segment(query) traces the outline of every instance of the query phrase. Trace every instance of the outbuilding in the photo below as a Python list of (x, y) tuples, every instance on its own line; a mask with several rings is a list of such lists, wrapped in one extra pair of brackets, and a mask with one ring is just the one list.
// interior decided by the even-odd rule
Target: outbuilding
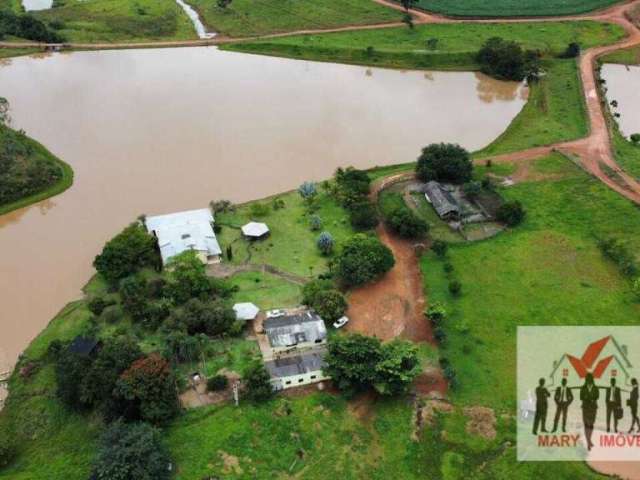
[(148, 232), (156, 236), (164, 266), (168, 263), (171, 258), (186, 251), (195, 251), (199, 259), (205, 264), (220, 263), (222, 252), (213, 229), (214, 217), (209, 209), (199, 209), (169, 214), (147, 217), (145, 223)]
[(312, 352), (293, 356), (277, 358), (266, 362), (265, 366), (271, 377), (271, 380), (274, 390), (280, 390), (316, 383), (330, 378), (323, 373), (325, 349)]
[(254, 222), (250, 222), (240, 228), (245, 237), (254, 240), (264, 238), (269, 235), (270, 232), (268, 226), (264, 223)]
[(245, 321), (254, 320), (257, 316), (260, 310), (257, 306), (252, 303), (246, 302), (244, 303), (238, 303), (233, 306), (233, 309), (236, 315), (236, 319), (241, 321)]
[(424, 190), (426, 200), (431, 204), (440, 218), (447, 221), (458, 220), (461, 214), (461, 209), (458, 203), (450, 192), (445, 189), (442, 184), (435, 181), (430, 181), (425, 185)]
[(268, 340), (270, 346), (274, 354), (311, 348), (326, 344), (327, 338), (327, 330), (323, 319), (313, 311), (303, 310), (304, 311), (289, 312), (282, 316), (264, 319), (263, 328)]

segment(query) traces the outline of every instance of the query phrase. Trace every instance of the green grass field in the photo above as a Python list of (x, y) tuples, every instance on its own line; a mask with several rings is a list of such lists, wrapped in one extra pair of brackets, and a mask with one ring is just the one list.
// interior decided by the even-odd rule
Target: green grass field
[(231, 284), (239, 286), (239, 291), (234, 297), (234, 302), (252, 302), (263, 310), (286, 307), (294, 307), (300, 305), (302, 299), (300, 286), (279, 278), (268, 273), (258, 272), (245, 272), (236, 274), (230, 278)]
[[(597, 45), (613, 43), (624, 36), (623, 30), (616, 25), (587, 21), (575, 22), (527, 23), (503, 24), (449, 24), (419, 25), (413, 30), (403, 27), (312, 35), (291, 36), (258, 41), (252, 41), (223, 45), (223, 49), (322, 61), (329, 61), (400, 68), (477, 69), (473, 56), (483, 42), (495, 35), (521, 43), (523, 47), (542, 51), (546, 55), (557, 55), (564, 51), (569, 43), (578, 42), (584, 49)], [(433, 37), (438, 40), (437, 47), (432, 51), (425, 42)], [(372, 47), (373, 51), (366, 52), (368, 47)]]
[(241, 37), (310, 29), (324, 29), (352, 25), (387, 23), (400, 21), (401, 13), (368, 0), (235, 0), (225, 9), (218, 7), (215, 1), (203, 0), (188, 0), (190, 4), (198, 11), (205, 24), (212, 30), (228, 36)]
[(163, 0), (89, 0), (65, 0), (64, 5), (53, 9), (33, 13), (39, 19), (48, 23), (58, 23), (60, 27), (58, 31), (67, 41), (91, 43), (98, 42), (132, 42), (154, 40), (185, 40), (197, 38), (193, 25), (182, 9), (175, 2)]
[(545, 64), (547, 75), (531, 87), (529, 99), (524, 108), (512, 122), (504, 133), (488, 146), (477, 153), (477, 156), (482, 157), (521, 150), (587, 136), (589, 127), (577, 65), (574, 60), (555, 60)]
[(455, 16), (474, 16), (497, 17), (524, 16), (548, 16), (578, 14), (609, 6), (620, 2), (620, 0), (531, 0), (524, 1), (520, 0), (418, 0), (417, 4), (420, 8), (439, 13)]
[[(224, 213), (216, 215), (216, 222), (224, 227), (219, 236), (222, 245), (232, 245), (233, 251), (232, 264), (269, 264), (285, 272), (308, 277), (315, 276), (326, 271), (327, 257), (322, 256), (317, 249), (315, 243), (320, 231), (314, 232), (310, 229), (308, 216), (300, 196), (297, 192), (291, 192), (259, 202), (267, 207), (267, 214), (255, 216), (252, 212), (252, 203), (241, 206), (235, 213)], [(317, 202), (318, 210), (314, 213), (320, 217), (323, 225), (321, 230), (330, 232), (337, 244), (347, 239), (353, 232), (346, 213), (333, 199), (324, 193), (319, 193)], [(270, 229), (270, 236), (263, 240), (251, 243), (243, 238), (239, 228), (250, 221), (265, 222)], [(281, 199), (284, 203), (284, 207), (280, 209), (273, 209), (273, 198)]]
[(634, 252), (640, 247), (640, 219), (637, 208), (576, 167), (563, 157), (556, 155), (537, 161), (536, 170), (541, 173), (558, 175), (552, 180), (525, 182), (499, 192), (508, 199), (520, 200), (528, 211), (525, 223), (488, 241), (452, 246), (448, 259), (454, 267), (453, 277), (461, 281), (464, 293), (457, 299), (451, 297), (447, 288), (449, 280), (443, 270), (443, 263), (430, 254), (423, 258), (422, 263), (426, 293), (430, 301), (443, 301), (452, 315), (445, 326), (448, 337), (441, 354), (449, 358), (456, 370), (461, 385), (453, 393), (454, 400), (461, 404), (485, 404), (503, 411), (510, 411), (514, 406), (516, 349), (515, 338), (517, 325), (633, 325), (640, 314), (640, 305), (633, 297), (629, 281), (621, 276), (613, 264), (604, 259), (596, 244), (597, 237), (616, 236), (625, 241)]
[[(24, 145), (29, 148), (31, 153), (25, 158), (19, 158), (12, 163), (9, 171), (11, 176), (11, 180), (18, 181), (23, 181), (24, 172), (36, 165), (40, 169), (40, 165), (35, 162), (43, 162), (57, 166), (61, 173), (59, 179), (54, 183), (36, 191), (28, 185), (24, 185), (22, 192), (26, 191), (30, 193), (26, 196), (4, 204), (0, 203), (0, 215), (4, 214), (9, 212), (43, 200), (61, 193), (68, 189), (73, 183), (73, 170), (69, 165), (56, 157), (42, 145), (29, 137), (19, 137), (16, 132), (0, 124), (0, 141), (8, 141), (17, 142)], [(9, 178), (2, 176), (3, 180)]]
[(636, 65), (640, 64), (640, 45), (632, 48), (619, 50), (616, 51), (599, 58), (600, 63), (611, 63), (629, 65)]

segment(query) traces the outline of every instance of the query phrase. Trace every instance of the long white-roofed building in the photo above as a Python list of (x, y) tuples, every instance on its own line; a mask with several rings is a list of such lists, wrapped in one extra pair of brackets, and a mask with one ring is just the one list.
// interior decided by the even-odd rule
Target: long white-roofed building
[(202, 262), (206, 264), (220, 263), (222, 252), (213, 229), (214, 217), (209, 209), (200, 209), (155, 216), (146, 217), (145, 224), (148, 232), (156, 236), (164, 266), (168, 263), (171, 258), (186, 251), (194, 251)]

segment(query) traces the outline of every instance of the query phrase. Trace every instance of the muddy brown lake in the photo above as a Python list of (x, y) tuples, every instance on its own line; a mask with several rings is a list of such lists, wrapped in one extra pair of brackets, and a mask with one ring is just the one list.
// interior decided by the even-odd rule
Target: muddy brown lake
[(433, 142), (457, 142), (471, 150), (480, 148), (499, 135), (523, 107), (527, 89), (518, 83), (499, 82), (477, 73), (400, 71), (290, 60), (224, 52), (212, 48), (197, 48), (60, 53), (47, 56), (17, 58), (0, 63), (0, 94), (11, 102), (14, 128), (21, 128), (74, 168), (75, 185), (59, 196), (0, 217), (0, 371), (11, 367), (18, 355), (66, 303), (79, 297), (81, 288), (93, 274), (92, 260), (106, 241), (139, 215), (206, 207), (211, 199), (251, 200), (294, 188), (304, 181), (328, 178), (338, 166), (369, 167), (414, 161), (421, 147)]
[(606, 80), (607, 98), (609, 102), (616, 101), (618, 106), (611, 109), (621, 115), (617, 120), (620, 127), (621, 132), (627, 137), (635, 133), (640, 133), (640, 66), (630, 66), (614, 64), (605, 64), (602, 68), (602, 77)]

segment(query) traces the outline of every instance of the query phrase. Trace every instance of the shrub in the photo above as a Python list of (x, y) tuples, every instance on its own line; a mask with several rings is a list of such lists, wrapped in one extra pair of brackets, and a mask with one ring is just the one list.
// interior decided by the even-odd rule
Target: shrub
[(180, 363), (189, 361), (191, 362), (198, 359), (201, 351), (200, 344), (195, 336), (193, 336), (181, 331), (173, 331), (168, 333), (165, 339), (165, 346), (164, 355), (168, 358)]
[(191, 335), (202, 333), (211, 336), (217, 336), (230, 333), (236, 321), (234, 311), (226, 302), (219, 299), (204, 301), (195, 298), (188, 301), (182, 308), (173, 311), (169, 320), (177, 329), (185, 329)]
[(564, 52), (562, 53), (561, 58), (575, 58), (579, 56), (580, 54), (580, 46), (579, 44), (575, 42), (570, 42)]
[(235, 206), (231, 201), (227, 200), (220, 200), (216, 201), (211, 201), (209, 205), (214, 214), (220, 213), (231, 212), (235, 210)]
[(171, 460), (161, 441), (161, 435), (158, 430), (145, 423), (138, 423), (128, 424), (119, 421), (111, 425), (103, 435), (100, 442), (97, 457), (94, 463), (92, 479), (101, 480), (129, 479), (144, 480), (168, 480), (171, 476), (170, 464)]
[(449, 282), (448, 287), (449, 292), (454, 296), (458, 296), (461, 294), (462, 288), (462, 283), (457, 280), (453, 280)]
[(115, 324), (123, 318), (124, 314), (123, 309), (118, 305), (110, 305), (104, 309), (100, 316), (100, 320), (108, 324)]
[(64, 344), (60, 349), (57, 355), (54, 367), (54, 371), (56, 380), (56, 395), (61, 402), (67, 407), (73, 410), (81, 410), (86, 409), (89, 405), (82, 399), (81, 392), (81, 385), (86, 373), (91, 368), (91, 360), (88, 356), (75, 353), (68, 350), (68, 345)]
[(451, 274), (454, 270), (453, 263), (452, 265), (449, 261), (443, 263), (443, 269), (446, 274)]
[(428, 308), (425, 313), (432, 323), (436, 324), (440, 323), (446, 319), (447, 315), (446, 309), (442, 303), (438, 302), (433, 302)]
[(270, 380), (270, 376), (261, 360), (253, 361), (245, 371), (243, 377), (243, 381), (245, 388), (245, 394), (249, 400), (258, 402), (270, 399), (274, 394), (272, 385)]
[(353, 228), (358, 231), (362, 231), (374, 229), (379, 224), (378, 214), (374, 205), (366, 199), (362, 200), (350, 206), (349, 213), (350, 223)]
[(505, 203), (499, 207), (496, 216), (497, 220), (504, 223), (509, 226), (513, 227), (519, 224), (524, 220), (526, 213), (522, 205), (519, 201), (510, 201)]
[(102, 252), (94, 259), (94, 267), (108, 282), (114, 285), (120, 280), (135, 273), (145, 267), (157, 268), (160, 263), (160, 259), (156, 244), (156, 239), (147, 233), (143, 226), (135, 222), (126, 228), (114, 238), (107, 242)]
[(599, 240), (598, 245), (604, 256), (615, 263), (622, 274), (628, 277), (633, 278), (637, 276), (639, 269), (636, 262), (634, 254), (623, 244), (618, 239), (612, 238)]
[(312, 215), (309, 220), (309, 223), (311, 231), (319, 231), (322, 227), (323, 223), (321, 217), (317, 215)]
[(390, 249), (384, 245), (375, 237), (368, 236), (363, 234), (356, 234), (347, 241), (344, 246), (336, 261), (337, 274), (345, 284), (353, 286), (361, 285), (367, 283), (376, 279), (388, 271), (394, 266), (395, 262), (393, 255)]
[(223, 375), (215, 375), (207, 380), (207, 389), (210, 391), (219, 391), (223, 390), (227, 388), (229, 382), (227, 377)]
[(112, 299), (108, 299), (102, 296), (96, 296), (90, 298), (87, 304), (88, 309), (92, 313), (97, 316), (101, 315), (105, 308), (116, 303)]
[(434, 252), (439, 258), (443, 258), (446, 256), (448, 249), (448, 245), (449, 244), (444, 241), (440, 240), (434, 240), (431, 246), (431, 248)]
[(436, 326), (434, 330), (434, 337), (437, 343), (440, 344), (444, 343), (446, 339), (446, 334), (443, 328), (439, 326)]
[(326, 321), (333, 322), (343, 316), (348, 306), (346, 299), (342, 293), (334, 289), (319, 291), (315, 296), (311, 305), (316, 312)]
[(48, 28), (47, 25), (30, 14), (17, 14), (8, 9), (0, 9), (0, 37), (4, 34), (18, 37), (44, 43), (60, 43), (65, 39), (57, 33)]
[(176, 304), (180, 304), (184, 303), (191, 298), (203, 297), (211, 293), (211, 285), (206, 274), (206, 268), (193, 251), (186, 251), (170, 259), (169, 265), (166, 292)]
[(298, 191), (300, 195), (305, 201), (310, 202), (315, 198), (317, 194), (317, 190), (315, 182), (306, 181), (298, 187)]
[(482, 184), (477, 181), (471, 181), (464, 184), (463, 189), (465, 195), (470, 199), (475, 199), (481, 194), (482, 190)]
[(636, 278), (634, 282), (633, 283), (633, 292), (637, 300), (640, 300), (640, 278)]
[(419, 179), (426, 182), (432, 180), (457, 184), (461, 184), (470, 181), (472, 176), (473, 166), (468, 152), (463, 148), (456, 144), (449, 144), (441, 143), (439, 144), (432, 144), (424, 148), (421, 154), (418, 158), (416, 168), (416, 174)]
[(328, 232), (322, 232), (317, 239), (316, 243), (318, 248), (323, 255), (329, 255), (333, 251), (334, 245), (334, 241), (332, 235)]
[(421, 218), (417, 216), (414, 212), (405, 205), (401, 207), (397, 208), (387, 217), (386, 222), (389, 227), (396, 233), (402, 237), (405, 238), (415, 239), (424, 237), (427, 233), (429, 229), (429, 225)]
[(256, 202), (251, 205), (249, 211), (251, 216), (255, 218), (263, 217), (269, 214), (270, 209), (269, 204)]
[(134, 275), (124, 279), (120, 283), (119, 290), (122, 300), (122, 304), (124, 309), (134, 320), (139, 321), (144, 319), (146, 314), (148, 299), (147, 280), (141, 275)]
[(635, 145), (640, 145), (640, 133), (635, 133), (630, 136), (630, 138), (631, 142)]

